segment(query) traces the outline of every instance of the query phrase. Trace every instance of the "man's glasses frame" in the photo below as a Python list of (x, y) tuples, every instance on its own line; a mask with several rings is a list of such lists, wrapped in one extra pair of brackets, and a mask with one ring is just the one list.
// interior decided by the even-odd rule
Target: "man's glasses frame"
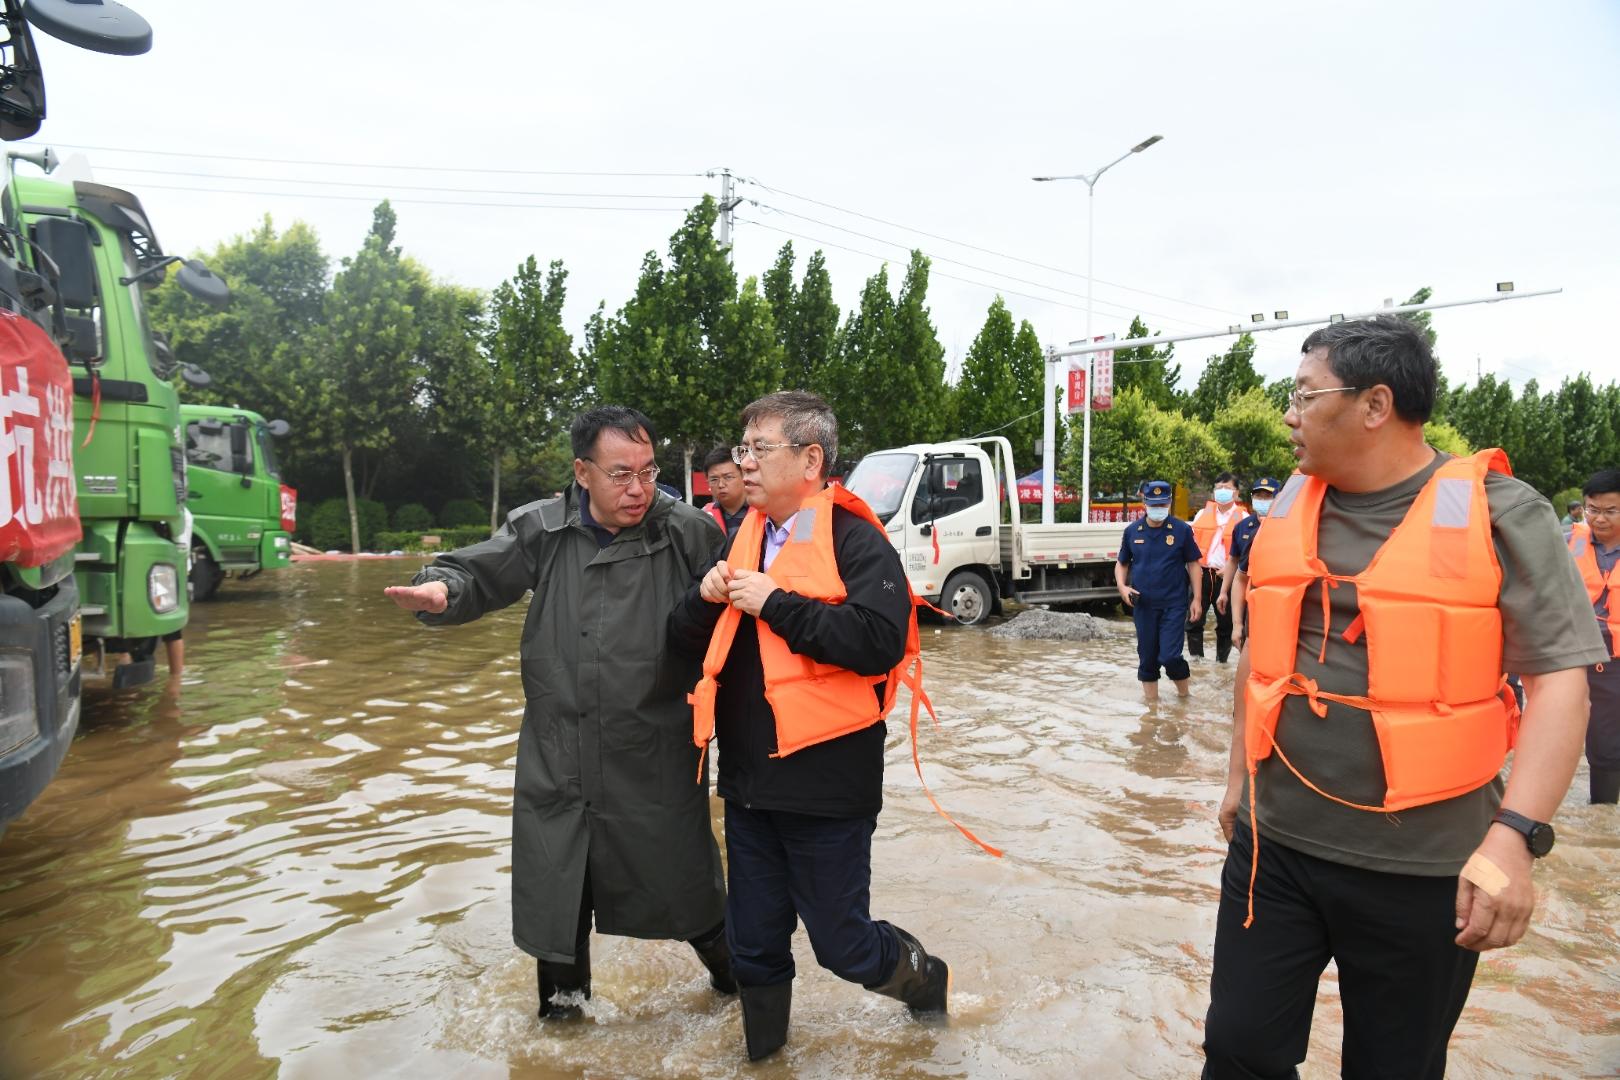
[(756, 462), (760, 462), (772, 452), (778, 449), (789, 448), (803, 448), (814, 444), (788, 443), (768, 443), (760, 442), (751, 446), (747, 444), (738, 445), (731, 448), (731, 455), (734, 462), (741, 466), (747, 458), (753, 458)]
[(589, 458), (583, 458), (606, 476), (610, 483), (618, 487), (628, 487), (633, 480), (638, 480), (644, 486), (652, 487), (660, 473), (660, 467), (655, 464), (639, 471), (625, 470), (610, 471), (604, 468)]

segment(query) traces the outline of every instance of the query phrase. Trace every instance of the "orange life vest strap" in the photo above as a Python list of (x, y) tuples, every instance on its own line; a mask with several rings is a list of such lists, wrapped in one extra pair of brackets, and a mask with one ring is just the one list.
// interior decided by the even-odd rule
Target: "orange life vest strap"
[(922, 661), (920, 656), (897, 675), (902, 684), (911, 690), (912, 697), (909, 721), (909, 727), (914, 767), (926, 796), (938, 814), (953, 825), (964, 837), (997, 859), (1003, 856), (1003, 851), (984, 842), (945, 811), (929, 789), (921, 770), (917, 728), (920, 709), (925, 708), (937, 729), (939, 722), (934, 707), (921, 685)]

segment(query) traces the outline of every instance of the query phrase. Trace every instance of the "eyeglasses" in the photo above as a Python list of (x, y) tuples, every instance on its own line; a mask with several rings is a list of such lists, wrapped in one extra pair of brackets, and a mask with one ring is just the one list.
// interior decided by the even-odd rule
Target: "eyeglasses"
[(734, 474), (709, 474), (707, 478), (711, 487), (727, 486), (740, 480), (740, 476)]
[(1369, 388), (1357, 386), (1343, 386), (1303, 391), (1297, 389), (1292, 392), (1289, 399), (1290, 407), (1296, 412), (1302, 411), (1306, 403), (1311, 399), (1319, 395), (1340, 392), (1358, 392)]
[(757, 462), (761, 461), (776, 449), (789, 448), (802, 448), (813, 444), (785, 443), (767, 443), (759, 442), (751, 446), (746, 444), (731, 447), (731, 455), (734, 462), (740, 466), (746, 459), (751, 457)]
[(1585, 516), (1590, 517), (1620, 518), (1620, 507), (1598, 507), (1587, 503), (1584, 507)]
[(639, 471), (623, 470), (610, 471), (603, 468), (591, 459), (584, 459), (602, 472), (615, 487), (628, 487), (634, 479), (646, 486), (651, 486), (656, 480), (660, 472), (659, 467), (655, 464)]

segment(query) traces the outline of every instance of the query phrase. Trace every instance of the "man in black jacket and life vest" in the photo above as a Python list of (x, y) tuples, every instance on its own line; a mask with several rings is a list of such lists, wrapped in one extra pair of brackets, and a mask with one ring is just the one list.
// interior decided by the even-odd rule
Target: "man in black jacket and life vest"
[(884, 712), (914, 640), (915, 614), (900, 559), (865, 503), (826, 479), (837, 449), (837, 420), (821, 397), (789, 390), (763, 397), (743, 410), (744, 444), (735, 448), (751, 510), (725, 552), (671, 615), (669, 641), (692, 654), (705, 654), (704, 677), (693, 694), (696, 740), (706, 745), (710, 722), (719, 736), (718, 794), (724, 799), (729, 886), (727, 932), (741, 995), (747, 1055), (756, 1061), (782, 1047), (786, 1038), (795, 969), (790, 943), (797, 920), (802, 920), (818, 961), (836, 975), (906, 1003), (916, 1015), (946, 1011), (949, 970), (908, 932), (869, 917), (871, 840), (882, 801)]

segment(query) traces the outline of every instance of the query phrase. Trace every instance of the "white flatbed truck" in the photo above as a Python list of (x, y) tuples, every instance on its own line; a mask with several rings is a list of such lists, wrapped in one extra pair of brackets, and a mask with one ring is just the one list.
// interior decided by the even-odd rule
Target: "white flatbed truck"
[(969, 626), (982, 622), (1000, 608), (1003, 597), (1025, 603), (1065, 603), (1117, 598), (1113, 574), (1123, 523), (1028, 524), (1021, 522), (1017, 500), (1017, 477), (1010, 442), (1003, 436), (887, 448), (864, 456), (845, 482), (886, 524), (889, 540), (900, 553), (912, 590)]

